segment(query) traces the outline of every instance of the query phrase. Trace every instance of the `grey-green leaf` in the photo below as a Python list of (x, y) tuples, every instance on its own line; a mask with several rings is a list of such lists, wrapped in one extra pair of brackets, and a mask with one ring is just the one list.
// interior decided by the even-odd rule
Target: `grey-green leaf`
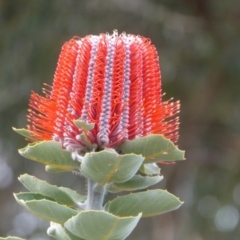
[(53, 201), (54, 203), (54, 199), (50, 197), (45, 196), (39, 193), (25, 192), (21, 192), (19, 193), (14, 195), (14, 196), (17, 195), (18, 199), (20, 199), (24, 201), (39, 200), (46, 200)]
[(135, 217), (130, 216), (121, 218), (113, 215), (104, 211), (93, 211), (82, 211), (76, 216), (68, 220), (64, 225), (67, 229), (75, 235), (81, 238), (89, 240), (122, 240), (126, 238), (133, 230), (136, 226), (142, 214), (139, 214)]
[(24, 128), (18, 129), (13, 127), (12, 129), (17, 133), (32, 141), (39, 141), (31, 135), (30, 131)]
[(59, 189), (65, 192), (70, 196), (71, 196), (71, 197), (74, 201), (76, 203), (80, 202), (84, 202), (86, 200), (86, 196), (81, 195), (79, 194), (75, 191), (71, 189), (64, 187), (59, 187)]
[(143, 164), (140, 168), (139, 170), (143, 173), (147, 175), (159, 175), (160, 173), (160, 169), (157, 165), (156, 163), (150, 163), (148, 164)]
[(134, 191), (142, 189), (144, 189), (155, 184), (159, 182), (163, 179), (163, 176), (146, 176), (144, 177), (139, 175), (135, 175), (132, 179), (123, 183), (110, 183), (108, 186), (107, 190), (110, 192), (114, 193), (122, 191)]
[[(51, 185), (45, 181), (43, 181), (33, 176), (26, 174), (19, 176), (19, 180), (29, 191), (42, 194), (42, 195), (47, 196), (54, 199), (56, 202), (69, 206), (74, 206), (77, 204), (76, 203), (73, 198), (72, 200), (71, 194), (69, 194), (65, 191), (58, 187), (53, 185)], [(82, 200), (86, 199), (83, 196), (82, 195)]]
[(138, 154), (142, 154), (145, 158), (145, 163), (157, 162), (162, 161), (172, 161), (183, 160), (185, 159), (184, 155), (184, 151), (179, 150), (178, 147), (173, 144), (170, 140), (166, 139), (163, 135), (156, 134), (152, 134), (147, 136), (124, 142), (120, 147), (120, 149), (124, 154), (131, 153)]
[(174, 210), (178, 208), (182, 205), (182, 202), (176, 197), (165, 190), (161, 190), (157, 189), (158, 190), (151, 190), (142, 192), (134, 193), (127, 195), (118, 197), (111, 201), (107, 203), (104, 207), (105, 210), (115, 215), (122, 217), (132, 215), (137, 215), (138, 213), (142, 213), (142, 217), (149, 217), (157, 215), (168, 212)]
[(14, 196), (18, 203), (22, 206), (27, 210), (33, 214), (48, 221), (50, 221), (62, 224), (68, 220), (70, 218), (78, 214), (78, 211), (72, 209), (63, 205), (61, 205), (55, 202), (44, 199), (38, 200), (28, 200), (24, 199), (22, 194), (14, 194)]
[(61, 169), (67, 171), (78, 171), (80, 166), (80, 163), (72, 160), (70, 152), (63, 150), (60, 143), (55, 141), (41, 141), (43, 142), (39, 142), (27, 145), (25, 148), (19, 149), (19, 153), (23, 156), (27, 158), (38, 162), (47, 165), (49, 165), (55, 168)]
[(85, 131), (88, 131), (93, 129), (95, 125), (94, 123), (87, 123), (81, 120), (73, 120), (74, 124), (79, 128)]
[(51, 167), (53, 166), (46, 165), (45, 167), (45, 171), (51, 173), (60, 173), (65, 172), (67, 171), (62, 169)]
[(81, 238), (75, 235), (67, 229), (65, 228), (64, 228), (66, 233), (67, 233), (71, 240), (87, 240), (82, 238)]
[(58, 240), (85, 240), (74, 235), (65, 229), (62, 225), (52, 222), (51, 221), (50, 226), (47, 231), (47, 234), (52, 237)]
[(63, 225), (61, 225), (57, 223), (52, 222), (51, 221), (50, 226), (47, 231), (47, 234), (52, 237), (58, 240), (71, 240), (71, 239), (68, 235), (65, 230), (62, 226)]
[(136, 173), (140, 167), (143, 162), (144, 158), (142, 156), (133, 154), (120, 155), (114, 151), (105, 150), (103, 151), (91, 153), (87, 153), (83, 158), (81, 166), (81, 172), (87, 177), (97, 182), (102, 185), (110, 182), (114, 182), (119, 183), (124, 182), (132, 178)]

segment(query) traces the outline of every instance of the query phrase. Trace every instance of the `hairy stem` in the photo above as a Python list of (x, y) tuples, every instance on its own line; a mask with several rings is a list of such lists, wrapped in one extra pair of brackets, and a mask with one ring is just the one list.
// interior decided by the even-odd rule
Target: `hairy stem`
[(88, 194), (86, 204), (86, 209), (98, 210), (102, 210), (103, 206), (104, 197), (106, 192), (106, 185), (102, 186), (100, 185), (96, 182), (92, 180), (88, 179), (87, 181), (88, 187)]

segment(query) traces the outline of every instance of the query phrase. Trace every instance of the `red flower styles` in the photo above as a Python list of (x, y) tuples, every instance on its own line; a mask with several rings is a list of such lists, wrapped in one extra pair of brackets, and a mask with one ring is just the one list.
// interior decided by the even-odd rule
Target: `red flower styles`
[(104, 34), (97, 36), (89, 35), (83, 38), (75, 37), (63, 45), (59, 58), (52, 86), (47, 86), (43, 89), (44, 97), (32, 92), (29, 105), (30, 107), (28, 117), (29, 124), (28, 128), (37, 140), (52, 140), (60, 141), (67, 150), (74, 152), (84, 149), (86, 145), (81, 136), (84, 130), (78, 128), (73, 121), (78, 119), (86, 123), (94, 123), (94, 129), (84, 132), (89, 140), (96, 148), (115, 147), (126, 140), (153, 134), (162, 134), (173, 142), (177, 142), (179, 122), (177, 115), (181, 104), (177, 101), (162, 101), (161, 80), (158, 55), (156, 49), (147, 38), (123, 33), (119, 35), (115, 30), (112, 35)]

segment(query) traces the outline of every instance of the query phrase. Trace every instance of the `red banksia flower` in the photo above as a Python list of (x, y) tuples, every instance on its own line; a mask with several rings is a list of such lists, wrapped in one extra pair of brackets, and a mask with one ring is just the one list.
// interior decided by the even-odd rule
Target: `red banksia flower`
[[(178, 136), (178, 119), (177, 115), (180, 106), (179, 102), (167, 101), (162, 101), (161, 80), (158, 55), (155, 47), (151, 44), (150, 40), (140, 36), (128, 35), (124, 33), (120, 35), (115, 31), (113, 35), (103, 34), (96, 36), (90, 35), (83, 38), (75, 37), (63, 45), (59, 58), (52, 87), (48, 86), (43, 90), (45, 98), (32, 91), (30, 102), (30, 108), (28, 118), (29, 124), (28, 128), (37, 140), (49, 140), (53, 139), (62, 143), (63, 147), (72, 152), (78, 152), (86, 148), (86, 143), (81, 136), (83, 132), (94, 148), (115, 147), (125, 140), (132, 139), (150, 134), (161, 134), (176, 143)], [(78, 119), (86, 123), (94, 123), (94, 128), (87, 131), (78, 128), (73, 121)]]

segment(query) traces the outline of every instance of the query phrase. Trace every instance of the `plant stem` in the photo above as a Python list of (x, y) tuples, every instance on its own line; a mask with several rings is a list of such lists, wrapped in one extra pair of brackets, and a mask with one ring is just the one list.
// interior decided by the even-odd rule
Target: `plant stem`
[(86, 209), (97, 210), (102, 210), (103, 206), (104, 197), (106, 192), (106, 185), (102, 186), (100, 185), (96, 182), (90, 179), (87, 179), (88, 189), (88, 193), (86, 205)]

